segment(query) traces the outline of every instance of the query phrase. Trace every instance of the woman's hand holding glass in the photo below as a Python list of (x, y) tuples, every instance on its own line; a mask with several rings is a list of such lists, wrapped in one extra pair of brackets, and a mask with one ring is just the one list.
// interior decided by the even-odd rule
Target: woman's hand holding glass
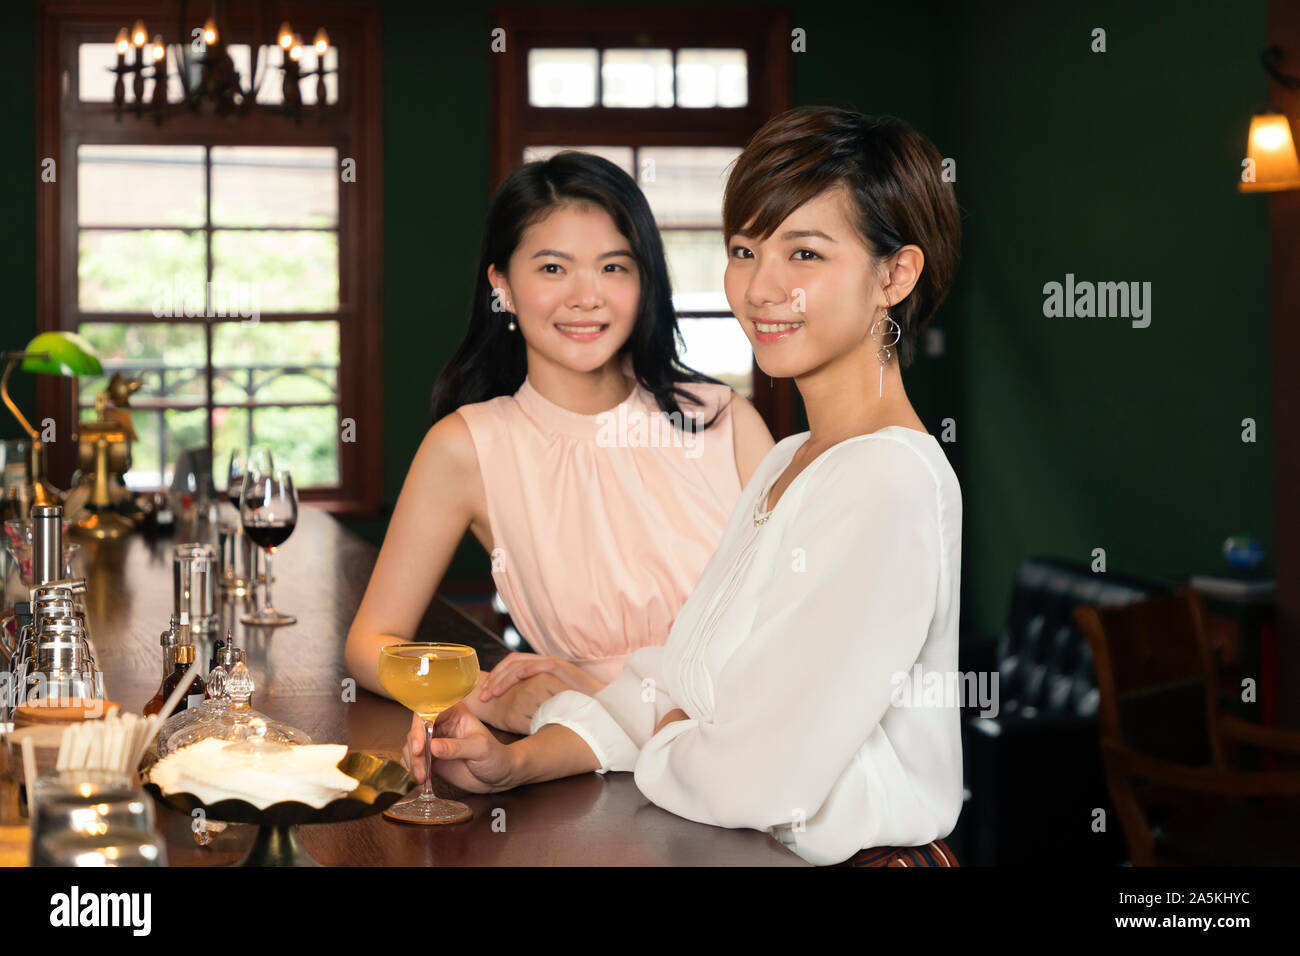
[[(461, 702), (439, 714), (434, 722), (432, 737), (427, 738), (425, 725), (416, 716), (402, 752), (404, 762), (411, 769), (418, 783), (424, 783), (428, 766), (443, 779), (468, 792), (487, 793), (509, 789), (514, 786), (514, 753), (509, 746), (498, 741), (494, 734)], [(431, 748), (426, 755), (426, 739)]]
[[(423, 746), (418, 749), (408, 743), (407, 764), (423, 785), (421, 791), (392, 805), (383, 813), (386, 818), (416, 824), (442, 824), (459, 822), (472, 818), (471, 808), (461, 802), (439, 798), (432, 787), (432, 745), (438, 720), (457, 708), (464, 710), (461, 700), (475, 688), (479, 675), (477, 655), (471, 646), (437, 642), (408, 642), (381, 647), (378, 665), (378, 679), (384, 690), (399, 702), (413, 710), (426, 738)], [(413, 755), (424, 752), (424, 773), (420, 774)], [(491, 734), (466, 710), (465, 715), (485, 733)]]

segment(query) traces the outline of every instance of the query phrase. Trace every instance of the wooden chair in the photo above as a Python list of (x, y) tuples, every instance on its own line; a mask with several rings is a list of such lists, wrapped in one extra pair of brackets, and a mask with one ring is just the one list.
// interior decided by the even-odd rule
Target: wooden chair
[(1077, 606), (1073, 616), (1090, 644), (1100, 695), (1099, 725), (1101, 753), (1109, 792), (1123, 829), (1133, 865), (1300, 865), (1300, 772), (1264, 772), (1235, 769), (1224, 756), (1240, 745), (1300, 754), (1300, 733), (1262, 727), (1225, 712), (1220, 705), (1202, 595), (1187, 588), (1121, 607)]

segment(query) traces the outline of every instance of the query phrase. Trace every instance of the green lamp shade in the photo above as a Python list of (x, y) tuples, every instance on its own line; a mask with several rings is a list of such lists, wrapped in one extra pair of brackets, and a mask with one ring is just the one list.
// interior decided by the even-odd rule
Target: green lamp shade
[(21, 367), (24, 371), (42, 374), (53, 374), (70, 377), (84, 375), (101, 375), (104, 371), (91, 343), (79, 334), (65, 331), (51, 331), (38, 334), (27, 346), (25, 351), (29, 353), (49, 353), (48, 359), (36, 355), (25, 358)]

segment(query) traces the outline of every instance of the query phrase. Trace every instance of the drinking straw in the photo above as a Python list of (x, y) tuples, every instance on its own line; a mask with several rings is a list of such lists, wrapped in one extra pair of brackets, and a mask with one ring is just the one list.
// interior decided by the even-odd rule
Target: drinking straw
[(29, 819), (34, 819), (36, 795), (35, 791), (36, 773), (36, 762), (35, 747), (30, 736), (24, 736), (21, 743), (24, 765), (24, 770), (28, 799), (28, 809)]
[(56, 764), (56, 770), (60, 771), (68, 769), (68, 759), (70, 756), (73, 725), (69, 725), (64, 728), (61, 736), (57, 761)]
[(138, 749), (128, 769), (136, 767), (143, 756), (146, 748), (156, 735), (162, 724), (172, 713), (188, 690), (192, 681), (198, 674), (202, 665), (201, 661), (196, 659), (187, 670), (159, 713), (150, 717), (151, 725), (143, 743)]

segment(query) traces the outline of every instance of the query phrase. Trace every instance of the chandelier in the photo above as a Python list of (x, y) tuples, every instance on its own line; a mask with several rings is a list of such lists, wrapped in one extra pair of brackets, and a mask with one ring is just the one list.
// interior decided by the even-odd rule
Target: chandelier
[[(221, 36), (221, 2), (215, 3), (201, 30), (194, 28), (188, 41), (167, 43), (161, 34), (155, 34), (151, 42), (145, 23), (138, 19), (129, 31), (123, 27), (116, 36), (117, 64), (107, 69), (116, 74), (113, 98), (114, 111), (119, 120), (128, 108), (138, 117), (149, 113), (157, 124), (162, 124), (168, 104), (169, 50), (183, 91), (181, 106), (195, 112), (230, 117), (256, 110), (284, 114), (300, 122), (304, 111), (299, 81), (316, 77), (316, 108), (326, 108), (325, 75), (338, 71), (325, 68), (324, 57), (331, 43), (324, 28), (317, 29), (312, 45), (317, 57), (316, 69), (302, 70), (300, 63), (304, 48), (302, 40), (287, 21), (281, 24), (274, 43), (256, 44), (248, 78), (242, 78)], [(279, 69), (282, 74), (282, 104), (257, 104), (257, 96), (268, 69)], [(177, 36), (185, 37), (185, 7), (182, 3)], [(155, 80), (150, 101), (145, 101), (144, 90), (146, 78)], [(270, 66), (270, 52), (278, 47), (281, 53), (279, 66)], [(131, 97), (127, 93), (127, 77), (131, 77)]]

